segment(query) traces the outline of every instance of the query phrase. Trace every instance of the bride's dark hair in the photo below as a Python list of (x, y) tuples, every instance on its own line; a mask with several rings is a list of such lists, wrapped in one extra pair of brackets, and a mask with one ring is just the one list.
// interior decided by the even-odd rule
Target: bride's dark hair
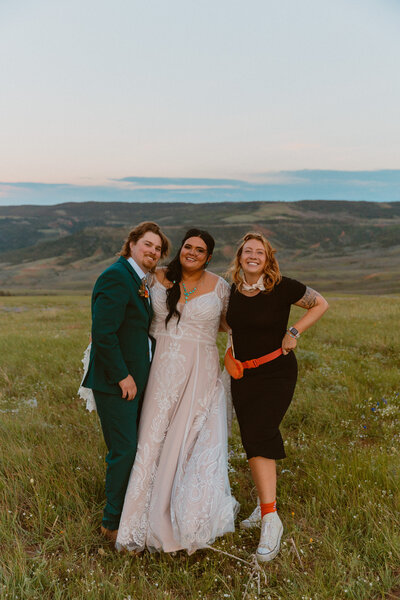
[(179, 249), (175, 256), (167, 266), (165, 276), (173, 285), (167, 289), (166, 296), (166, 302), (169, 312), (165, 320), (165, 324), (167, 325), (172, 316), (177, 316), (179, 322), (181, 315), (177, 308), (177, 306), (181, 293), (180, 288), (180, 284), (182, 277), (182, 268), (180, 260), (180, 252), (187, 239), (194, 237), (199, 237), (206, 243), (208, 255), (207, 261), (213, 251), (215, 244), (213, 237), (206, 231), (195, 228), (192, 228), (187, 231), (182, 241)]

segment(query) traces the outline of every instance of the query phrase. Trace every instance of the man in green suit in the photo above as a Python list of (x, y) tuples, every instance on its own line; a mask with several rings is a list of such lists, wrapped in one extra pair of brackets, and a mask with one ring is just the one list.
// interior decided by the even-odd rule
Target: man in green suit
[(159, 259), (169, 252), (169, 241), (155, 222), (144, 222), (131, 231), (122, 248), (119, 260), (103, 272), (95, 283), (92, 298), (92, 345), (89, 366), (83, 385), (93, 390), (97, 408), (108, 452), (106, 459), (106, 505), (104, 510), (101, 531), (109, 539), (115, 542), (127, 486), (137, 447), (137, 420), (144, 391), (147, 381), (155, 342), (148, 336), (152, 315), (152, 308), (145, 274), (155, 269)]

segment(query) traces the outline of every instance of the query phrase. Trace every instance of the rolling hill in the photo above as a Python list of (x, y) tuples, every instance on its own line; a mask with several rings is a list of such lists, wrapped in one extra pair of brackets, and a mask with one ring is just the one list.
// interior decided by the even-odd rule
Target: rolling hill
[(299, 201), (286, 202), (209, 203), (205, 204), (171, 203), (72, 203), (49, 206), (16, 206), (0, 207), (0, 290), (35, 292), (42, 290), (54, 290), (89, 291), (99, 273), (114, 260), (129, 229), (140, 221), (155, 220), (162, 226), (176, 250), (183, 233), (190, 227), (197, 226), (209, 230), (216, 239), (216, 249), (211, 267), (220, 274), (226, 270), (238, 241), (246, 231), (255, 230), (263, 232), (278, 251), (278, 257), (282, 270), (287, 274), (298, 278), (322, 291), (388, 293), (400, 291), (400, 202), (384, 203), (337, 201)]

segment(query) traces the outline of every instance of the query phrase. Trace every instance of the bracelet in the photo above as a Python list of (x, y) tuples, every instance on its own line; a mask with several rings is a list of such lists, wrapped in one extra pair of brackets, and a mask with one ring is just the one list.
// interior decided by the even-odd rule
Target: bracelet
[(286, 332), (287, 336), (288, 334), (291, 338), (296, 339), (297, 339), (296, 336), (294, 336), (288, 329)]

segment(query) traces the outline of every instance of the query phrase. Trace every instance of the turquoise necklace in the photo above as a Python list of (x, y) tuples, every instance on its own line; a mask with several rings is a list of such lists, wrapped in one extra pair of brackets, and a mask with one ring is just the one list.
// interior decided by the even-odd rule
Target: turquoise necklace
[(185, 304), (188, 302), (190, 295), (194, 293), (197, 289), (197, 286), (192, 289), (191, 291), (187, 291), (186, 287), (183, 281), (181, 281), (183, 288), (183, 294), (185, 298)]

